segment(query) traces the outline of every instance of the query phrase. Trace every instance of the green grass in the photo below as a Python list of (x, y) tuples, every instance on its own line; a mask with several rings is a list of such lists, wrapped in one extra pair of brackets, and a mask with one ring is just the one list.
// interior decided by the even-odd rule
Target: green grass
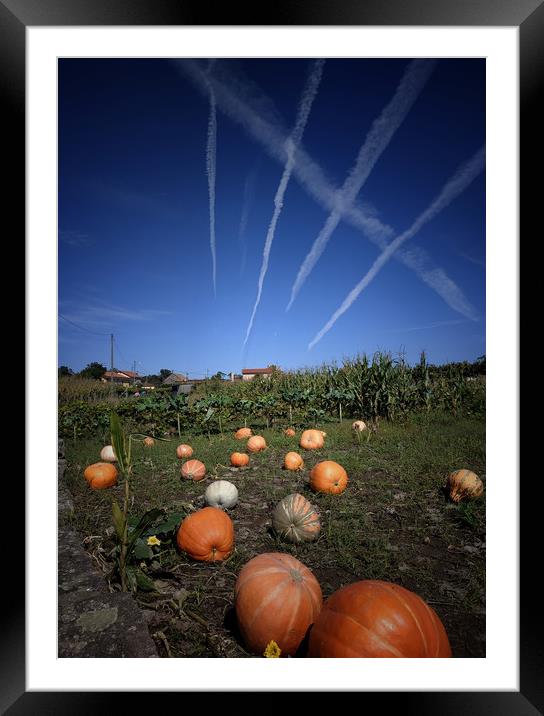
[[(234, 440), (233, 431), (208, 436), (186, 434), (169, 442), (159, 441), (150, 449), (137, 440), (133, 446), (134, 468), (132, 513), (138, 515), (153, 507), (163, 507), (169, 514), (203, 506), (203, 492), (213, 479), (230, 479), (239, 489), (239, 504), (228, 512), (234, 521), (236, 545), (234, 554), (223, 564), (196, 564), (167, 542), (161, 548), (160, 569), (171, 573), (172, 584), (190, 591), (187, 604), (212, 624), (228, 655), (240, 656), (240, 647), (222, 624), (223, 613), (232, 603), (232, 592), (238, 571), (251, 557), (266, 551), (287, 551), (312, 569), (320, 582), (325, 597), (344, 584), (362, 579), (380, 579), (396, 582), (420, 594), (433, 605), (446, 626), (455, 656), (483, 656), (485, 648), (485, 499), (455, 506), (446, 499), (443, 489), (448, 472), (465, 467), (477, 473), (485, 483), (485, 424), (482, 419), (435, 413), (415, 416), (405, 423), (381, 423), (368, 442), (365, 433), (359, 438), (351, 430), (351, 420), (317, 425), (327, 433), (323, 449), (308, 452), (299, 448), (300, 429), (292, 439), (285, 436), (282, 429), (258, 429), (269, 445), (264, 452), (251, 455), (249, 468), (231, 472), (229, 458), (232, 452), (245, 450), (245, 441)], [(102, 444), (95, 440), (66, 440), (67, 480), (74, 497), (77, 526), (83, 535), (103, 536), (111, 523), (111, 496), (121, 500), (122, 485), (106, 491), (91, 491), (82, 476), (86, 465), (98, 461)], [(292, 545), (280, 541), (270, 530), (270, 515), (275, 504), (292, 491), (304, 494), (319, 510), (323, 527), (316, 543)], [(348, 488), (339, 496), (311, 493), (308, 483), (311, 467), (325, 458), (342, 463), (349, 476)], [(175, 448), (181, 441), (193, 446), (194, 457), (206, 463), (207, 477), (198, 483), (182, 480)], [(164, 630), (178, 656), (209, 655), (200, 636), (194, 636), (194, 649), (189, 640), (170, 630), (166, 614)], [(291, 472), (282, 469), (283, 457), (290, 449), (299, 452), (305, 460), (304, 471)]]

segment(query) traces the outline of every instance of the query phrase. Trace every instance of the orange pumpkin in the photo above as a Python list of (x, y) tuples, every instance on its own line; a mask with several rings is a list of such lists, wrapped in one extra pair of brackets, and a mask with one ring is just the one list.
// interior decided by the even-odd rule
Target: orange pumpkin
[(320, 492), (332, 494), (341, 494), (345, 489), (348, 482), (348, 476), (344, 468), (334, 461), (326, 460), (315, 465), (310, 474), (310, 487), (316, 492)]
[(235, 452), (230, 455), (230, 461), (232, 466), (239, 467), (247, 466), (249, 463), (249, 457), (246, 453)]
[(246, 563), (239, 574), (235, 587), (235, 609), (238, 625), (245, 645), (250, 652), (261, 655), (271, 640), (275, 641), (284, 655), (294, 655), (308, 629), (318, 616), (322, 605), (322, 595), (320, 586), (312, 572), (302, 563), (290, 555), (281, 553), (263, 553)]
[(304, 466), (304, 462), (302, 458), (298, 453), (294, 452), (288, 452), (284, 459), (284, 468), (290, 470), (296, 471), (297, 470), (302, 470)]
[(314, 506), (302, 495), (295, 493), (284, 498), (276, 506), (272, 514), (272, 525), (275, 532), (281, 537), (289, 542), (295, 543), (308, 542), (317, 539), (321, 528), (319, 516)]
[(294, 429), (290, 427), (284, 431), (285, 436), (291, 437), (295, 436), (296, 433)]
[(144, 446), (146, 447), (150, 447), (154, 446), (155, 442), (153, 438), (149, 437), (146, 437), (143, 441)]
[(300, 441), (300, 447), (307, 450), (315, 449), (319, 449), (323, 447), (324, 443), (324, 436), (322, 435), (322, 431), (312, 429), (310, 430), (306, 430), (302, 433)]
[(116, 484), (118, 473), (117, 469), (112, 463), (106, 462), (97, 462), (87, 467), (84, 472), (84, 476), (91, 488), (96, 490), (108, 488)]
[(189, 460), (182, 465), (181, 472), (183, 478), (190, 480), (198, 481), (202, 480), (205, 476), (206, 470), (204, 463), (195, 459), (191, 459), (193, 460)]
[(308, 656), (312, 657), (403, 658), (440, 658), (451, 657), (451, 649), (444, 626), (432, 608), (418, 595), (398, 585), (378, 580), (365, 580), (348, 585), (335, 592), (326, 602), (312, 629), (310, 636)]
[(484, 488), (481, 479), (473, 472), (467, 469), (461, 469), (451, 473), (448, 477), (447, 486), (449, 490), (450, 498), (455, 504), (465, 499), (476, 499), (482, 495)]
[(178, 530), (176, 538), (178, 547), (185, 552), (192, 558), (199, 561), (221, 561), (231, 554), (234, 544), (234, 528), (231, 518), (222, 510), (216, 507), (206, 507), (187, 516), (182, 522)]
[(177, 457), (181, 459), (191, 457), (193, 453), (192, 447), (186, 444), (180, 444), (176, 449)]
[(234, 435), (234, 437), (238, 440), (246, 439), (250, 437), (252, 434), (252, 430), (249, 428), (245, 427), (237, 430), (237, 431)]
[(251, 452), (258, 452), (263, 450), (267, 447), (265, 439), (261, 436), (253, 436), (248, 439), (247, 445), (247, 449)]

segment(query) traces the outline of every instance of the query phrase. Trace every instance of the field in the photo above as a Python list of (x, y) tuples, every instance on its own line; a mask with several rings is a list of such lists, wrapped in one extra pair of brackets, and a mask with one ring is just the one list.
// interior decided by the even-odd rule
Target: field
[[(172, 519), (168, 531), (156, 535), (162, 543), (152, 548), (154, 556), (137, 560), (143, 572), (154, 582), (152, 591), (136, 591), (135, 598), (144, 612), (161, 657), (249, 657), (238, 635), (233, 610), (233, 590), (239, 571), (248, 560), (260, 553), (276, 551), (291, 553), (313, 571), (326, 598), (342, 585), (365, 579), (379, 579), (395, 582), (419, 594), (435, 609), (446, 628), (454, 657), (485, 657), (485, 497), (456, 506), (448, 500), (443, 488), (448, 472), (465, 467), (475, 471), (485, 483), (485, 418), (435, 411), (417, 413), (395, 422), (379, 420), (369, 438), (352, 433), (350, 420), (320, 423), (317, 427), (327, 432), (324, 448), (306, 452), (298, 447), (300, 428), (292, 439), (282, 433), (287, 424), (268, 429), (265, 423), (249, 425), (266, 439), (269, 448), (251, 456), (248, 468), (230, 468), (229, 457), (233, 451), (245, 451), (245, 441), (235, 441), (232, 432), (196, 435), (186, 430), (171, 440), (157, 440), (152, 448), (145, 448), (140, 440), (134, 442), (133, 500), (129, 512), (135, 518), (152, 508), (163, 508)], [(75, 503), (74, 523), (97, 567), (102, 570), (112, 589), (120, 588), (114, 572), (111, 503), (112, 494), (122, 503), (123, 485), (100, 491), (90, 490), (82, 475), (86, 466), (99, 460), (101, 438), (66, 439), (67, 479)], [(205, 488), (215, 479), (227, 479), (239, 489), (239, 503), (229, 511), (235, 527), (235, 551), (225, 562), (203, 563), (192, 561), (175, 546), (175, 528), (187, 513), (204, 506)], [(271, 512), (280, 499), (294, 491), (305, 495), (320, 511), (322, 527), (318, 541), (295, 546), (279, 540), (271, 530)], [(342, 464), (350, 477), (346, 491), (336, 496), (312, 493), (308, 484), (310, 469), (325, 458)], [(198, 483), (181, 479), (175, 448), (181, 442), (192, 444), (194, 456), (206, 464), (206, 478)], [(284, 454), (292, 449), (302, 454), (306, 466), (298, 473), (282, 469)], [(304, 656), (304, 643), (296, 656)]]

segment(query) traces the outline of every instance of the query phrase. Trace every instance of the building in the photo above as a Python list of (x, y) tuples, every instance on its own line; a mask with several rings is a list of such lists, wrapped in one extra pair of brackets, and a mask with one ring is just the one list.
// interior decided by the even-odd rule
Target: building
[(274, 368), (268, 367), (269, 368), (242, 369), (242, 380), (246, 381), (251, 380), (257, 376), (261, 376), (265, 378), (269, 378), (274, 372)]
[(104, 382), (112, 382), (120, 384), (127, 387), (135, 383), (141, 383), (141, 376), (136, 372), (126, 370), (128, 371), (106, 371), (103, 375), (101, 379)]
[(178, 385), (187, 382), (188, 378), (186, 375), (172, 372), (169, 376), (163, 380), (163, 385)]

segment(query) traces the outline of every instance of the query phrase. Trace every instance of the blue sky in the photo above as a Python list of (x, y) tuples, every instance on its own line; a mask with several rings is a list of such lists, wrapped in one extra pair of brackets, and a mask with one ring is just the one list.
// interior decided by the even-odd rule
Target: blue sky
[[(109, 333), (115, 334), (115, 367), (152, 373), (166, 367), (196, 376), (275, 364), (290, 369), (330, 362), (365, 352), (403, 350), (412, 363), (424, 348), (431, 363), (473, 359), (485, 353), (485, 133), (485, 60), (459, 59), (431, 61), (391, 60), (208, 60), (64, 59), (59, 61), (59, 314), (59, 363), (78, 371), (93, 360), (109, 366)], [(334, 227), (317, 261), (307, 258), (328, 220)], [(355, 197), (340, 191), (351, 171)], [(303, 266), (309, 266), (289, 308), (297, 276)], [(386, 245), (399, 240), (398, 250), (387, 256)], [(264, 271), (263, 252), (268, 236), (269, 260)], [(210, 200), (212, 196), (215, 236), (210, 229)], [(214, 254), (216, 270), (215, 293), (212, 274)], [(256, 306), (259, 277), (263, 288)]]

